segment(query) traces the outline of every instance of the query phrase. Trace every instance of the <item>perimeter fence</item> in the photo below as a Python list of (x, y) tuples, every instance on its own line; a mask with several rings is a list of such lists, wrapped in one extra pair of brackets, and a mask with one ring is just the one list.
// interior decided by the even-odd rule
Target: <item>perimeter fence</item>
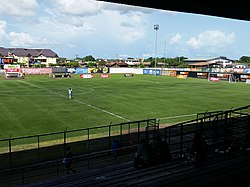
[(178, 157), (184, 155), (188, 151), (187, 149), (191, 147), (194, 135), (198, 131), (200, 132), (212, 151), (216, 148), (224, 147), (230, 147), (233, 142), (237, 141), (242, 144), (243, 143), (250, 144), (250, 136), (250, 105), (246, 106), (228, 110), (222, 111), (216, 111), (210, 112), (198, 113), (196, 119), (191, 120), (180, 123), (164, 128), (162, 134), (164, 135), (165, 139), (169, 144), (170, 149), (173, 155), (175, 155)]
[(146, 139), (147, 134), (145, 133), (146, 127), (155, 125), (159, 126), (159, 122), (155, 119), (147, 119), (136, 121), (126, 122), (118, 124), (111, 124), (109, 125), (96, 127), (79, 129), (75, 130), (69, 130), (65, 129), (64, 131), (51, 133), (41, 134), (37, 135), (14, 138), (11, 137), (7, 139), (0, 140), (0, 158), (1, 162), (0, 169), (16, 168), (17, 167), (44, 162), (50, 160), (54, 160), (63, 158), (67, 145), (70, 145), (72, 150), (74, 151), (74, 155), (79, 155), (88, 154), (97, 151), (107, 150), (111, 149), (113, 139), (119, 141), (121, 147), (136, 145), (139, 141), (140, 138), (145, 137)]

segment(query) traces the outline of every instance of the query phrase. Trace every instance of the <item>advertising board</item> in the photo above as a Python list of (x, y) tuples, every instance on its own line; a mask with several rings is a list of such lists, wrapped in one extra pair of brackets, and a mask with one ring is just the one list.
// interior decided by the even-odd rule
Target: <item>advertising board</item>
[(80, 74), (80, 78), (94, 78), (94, 74)]

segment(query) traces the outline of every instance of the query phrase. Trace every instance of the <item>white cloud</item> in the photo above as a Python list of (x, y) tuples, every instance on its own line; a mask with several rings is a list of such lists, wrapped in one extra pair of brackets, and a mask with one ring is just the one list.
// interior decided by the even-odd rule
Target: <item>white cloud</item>
[(98, 3), (101, 3), (102, 7), (102, 9), (107, 10), (116, 11), (120, 13), (121, 14), (127, 14), (133, 12), (138, 12), (146, 14), (149, 14), (155, 11), (155, 9), (148, 8), (136, 6), (133, 6), (124, 4), (112, 3), (106, 2), (102, 2), (98, 1)]
[(36, 14), (36, 9), (38, 6), (38, 4), (36, 0), (14, 0), (8, 1), (2, 0), (1, 3), (0, 10), (0, 14), (5, 15), (9, 15), (17, 17), (23, 17), (32, 16)]
[(66, 14), (78, 16), (88, 16), (95, 15), (101, 12), (102, 4), (103, 3), (98, 3), (97, 1), (91, 0), (81, 0), (83, 1), (75, 0), (57, 0), (54, 2), (58, 5), (55, 6), (55, 11), (58, 11), (63, 14)]
[(115, 11), (104, 11), (102, 15), (103, 19), (100, 21), (101, 20), (96, 20), (95, 24), (96, 26), (99, 22), (98, 28), (102, 27), (103, 32), (106, 33), (106, 37), (110, 37), (117, 42), (123, 42), (120, 44), (125, 44), (132, 43), (144, 37), (145, 35), (145, 28), (143, 20), (142, 22), (143, 16), (137, 13), (133, 14), (132, 13), (126, 14), (120, 14), (119, 12)]
[(178, 43), (181, 39), (182, 37), (178, 32), (175, 36), (171, 37), (170, 42), (168, 43), (173, 44)]
[(22, 33), (10, 32), (8, 35), (8, 39), (10, 43), (11, 46), (27, 47), (38, 46), (49, 45), (53, 44), (53, 41), (48, 41), (47, 39), (43, 39), (38, 37), (31, 36), (30, 34)]
[[(13, 32), (9, 40), (11, 45), (25, 45), (23, 44), (32, 45), (36, 42), (39, 43), (45, 43), (52, 40), (56, 41), (56, 43), (68, 43), (76, 46), (80, 45), (80, 39), (84, 44), (95, 41), (102, 41), (106, 43), (115, 40), (116, 43), (124, 44), (121, 42), (130, 43), (139, 40), (145, 36), (145, 20), (142, 21), (145, 12), (150, 11), (143, 8), (141, 8), (121, 5), (91, 0), (45, 0), (41, 1), (38, 1), (40, 10), (34, 18), (26, 20), (22, 24), (21, 29), (17, 30), (9, 28)], [(11, 27), (15, 27), (21, 22), (11, 25)], [(20, 35), (20, 40), (19, 38), (15, 35)], [(101, 39), (95, 39), (101, 36)], [(107, 39), (111, 37), (111, 40)], [(26, 38), (26, 43), (24, 40)]]
[(187, 43), (187, 44), (195, 49), (197, 49), (205, 47), (213, 47), (217, 48), (225, 46), (234, 42), (235, 37), (234, 33), (227, 34), (220, 31), (214, 30), (212, 31), (206, 31), (202, 33), (195, 37), (192, 37)]
[(6, 30), (7, 23), (5, 21), (1, 21), (0, 19), (0, 41), (3, 41), (5, 39), (6, 35), (7, 35)]
[(67, 46), (70, 48), (76, 48), (76, 45), (75, 45), (71, 43), (66, 43), (66, 47)]
[(148, 54), (145, 53), (143, 54), (142, 55), (143, 58), (155, 57), (155, 54), (151, 53), (146, 53)]
[(178, 12), (169, 10), (160, 10), (158, 11), (164, 14), (172, 16), (178, 14)]
[(57, 13), (57, 12), (64, 15), (71, 15), (84, 17), (87, 16), (94, 16), (98, 14), (100, 14), (104, 11), (115, 11), (120, 13), (118, 14), (129, 14), (133, 12), (148, 14), (154, 12), (152, 11), (156, 11), (153, 9), (147, 8), (122, 4), (113, 3), (101, 1), (91, 0), (55, 0), (53, 5), (53, 11), (48, 11), (50, 12)]

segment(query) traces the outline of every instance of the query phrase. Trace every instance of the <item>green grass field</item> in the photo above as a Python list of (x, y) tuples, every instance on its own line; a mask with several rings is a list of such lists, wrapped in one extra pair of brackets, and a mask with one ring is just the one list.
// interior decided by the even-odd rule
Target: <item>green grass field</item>
[[(49, 78), (49, 76), (28, 76), (24, 79), (18, 80), (0, 80), (0, 117), (1, 123), (0, 139), (45, 133), (62, 131), (66, 129), (70, 130), (89, 127), (107, 125), (111, 123), (116, 124), (122, 122), (140, 120), (150, 118), (155, 118), (160, 119), (160, 124), (174, 123), (195, 118), (195, 114), (199, 112), (222, 110), (244, 106), (250, 104), (250, 85), (243, 83), (228, 83), (228, 81), (214, 82), (209, 82), (206, 80), (189, 78), (185, 80), (172, 77), (157, 77), (149, 75), (136, 75), (132, 78), (112, 74), (109, 79), (101, 79), (98, 75), (93, 79), (81, 79), (79, 75), (75, 75), (71, 78), (57, 79)], [(67, 91), (70, 86), (73, 90), (73, 100), (68, 100)]]

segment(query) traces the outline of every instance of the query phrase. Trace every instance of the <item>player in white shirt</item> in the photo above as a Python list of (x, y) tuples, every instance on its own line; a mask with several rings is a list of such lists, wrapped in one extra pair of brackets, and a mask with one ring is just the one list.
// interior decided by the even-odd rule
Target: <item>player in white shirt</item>
[(68, 95), (69, 99), (72, 99), (72, 88), (69, 88), (68, 91)]

